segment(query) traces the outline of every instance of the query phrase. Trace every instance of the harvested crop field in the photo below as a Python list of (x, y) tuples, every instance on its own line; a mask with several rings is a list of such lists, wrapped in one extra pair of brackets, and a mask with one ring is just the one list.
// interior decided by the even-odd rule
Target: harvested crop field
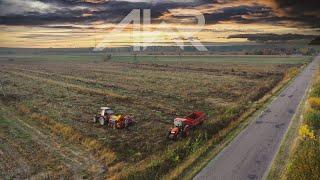
[[(208, 56), (203, 61), (201, 57), (189, 57), (184, 61), (178, 61), (179, 57), (162, 58), (158, 57), (148, 61), (146, 57), (136, 57), (142, 61), (134, 62), (118, 56), (109, 61), (105, 62), (98, 59), (83, 58), (79, 61), (61, 56), (34, 60), (30, 57), (25, 58), (21, 57), (16, 58), (0, 57), (0, 76), (3, 83), (4, 94), (0, 100), (0, 176), (8, 178), (49, 177), (55, 178), (64, 177), (74, 177), (89, 178), (94, 176), (98, 178), (158, 178), (165, 175), (192, 154), (197, 152), (210, 138), (219, 136), (220, 130), (225, 129), (231, 122), (235, 121), (256, 102), (278, 85), (294, 76), (306, 61), (306, 58), (284, 57), (263, 57), (260, 62), (258, 57), (247, 57), (251, 60), (245, 61), (245, 57), (227, 57), (226, 64), (216, 56), (212, 62)], [(190, 137), (178, 142), (167, 141), (165, 137), (167, 132), (172, 125), (173, 118), (184, 115), (195, 110), (205, 112), (208, 117), (207, 121), (193, 132)], [(92, 119), (102, 106), (111, 106), (117, 113), (133, 115), (136, 123), (127, 129), (113, 129), (93, 124)]]

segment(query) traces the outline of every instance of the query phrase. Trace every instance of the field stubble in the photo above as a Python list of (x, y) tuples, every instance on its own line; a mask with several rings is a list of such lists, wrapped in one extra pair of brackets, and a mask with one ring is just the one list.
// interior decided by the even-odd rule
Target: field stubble
[[(197, 151), (211, 138), (219, 136), (219, 132), (237, 119), (250, 108), (251, 103), (260, 99), (281, 81), (294, 75), (300, 65), (267, 64), (267, 65), (242, 64), (230, 66), (223, 64), (190, 62), (182, 64), (164, 63), (155, 64), (149, 63), (134, 64), (125, 62), (89, 63), (40, 61), (32, 63), (16, 62), (1, 62), (1, 68), (0, 75), (9, 82), (5, 87), (6, 91), (16, 98), (2, 98), (1, 101), (8, 107), (19, 112), (18, 117), (30, 119), (30, 122), (35, 121), (33, 126), (40, 129), (47, 129), (49, 135), (80, 147), (84, 149), (95, 158), (97, 162), (107, 166), (106, 178), (122, 178), (161, 177), (184, 160), (188, 156)], [(165, 138), (166, 131), (172, 124), (172, 119), (177, 116), (182, 116), (194, 110), (200, 110), (205, 112), (209, 118), (202, 128), (192, 133), (191, 137), (179, 142), (168, 142)], [(117, 112), (125, 114), (133, 114), (137, 123), (133, 126), (124, 130), (119, 130), (103, 128), (91, 122), (93, 116), (101, 106), (111, 106)], [(76, 173), (71, 170), (66, 173)]]

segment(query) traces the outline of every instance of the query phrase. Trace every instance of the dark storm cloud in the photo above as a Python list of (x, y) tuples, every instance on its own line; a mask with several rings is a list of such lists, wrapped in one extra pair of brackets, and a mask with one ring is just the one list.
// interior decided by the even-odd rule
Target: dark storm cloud
[[(216, 1), (200, 0), (186, 2), (180, 1), (160, 1), (157, 3), (153, 3), (141, 1), (136, 2), (120, 1), (96, 1), (70, 0), (43, 0), (42, 3), (47, 4), (51, 6), (58, 7), (47, 13), (40, 12), (36, 10), (32, 11), (32, 8), (29, 12), (26, 8), (24, 13), (16, 14), (14, 10), (5, 14), (0, 16), (0, 24), (7, 25), (40, 25), (58, 23), (89, 23), (95, 21), (102, 21), (112, 23), (117, 23), (119, 22), (134, 9), (151, 9), (151, 13), (152, 19), (157, 18), (170, 9), (179, 8), (195, 7), (207, 3), (212, 3)], [(0, 11), (5, 9), (8, 6), (17, 3), (16, 8), (22, 8), (18, 1), (8, 3), (9, 0), (0, 0)], [(84, 14), (91, 14), (91, 16), (81, 16)], [(19, 13), (22, 10), (18, 10)]]
[(296, 21), (302, 23), (306, 24), (312, 27), (320, 28), (320, 1), (318, 0), (309, 0), (305, 1), (299, 0), (275, 0), (275, 1), (280, 9), (285, 12), (287, 16)]
[[(284, 15), (276, 13), (272, 7), (268, 7), (263, 5), (258, 5), (254, 6), (239, 6), (223, 8), (218, 12), (209, 14), (205, 14), (207, 24), (208, 23), (217, 23), (221, 21), (233, 21), (242, 24), (259, 23), (277, 25), (291, 26), (295, 27), (298, 26), (302, 26), (316, 28), (320, 28), (320, 16), (316, 12), (320, 12), (320, 8), (316, 11), (316, 7), (311, 8), (310, 7), (311, 11), (300, 11), (300, 13), (292, 13), (299, 10), (290, 10), (290, 13)], [(294, 7), (283, 7), (285, 12), (289, 11), (287, 9), (291, 9)], [(301, 9), (309, 9), (305, 7)]]
[[(243, 17), (245, 15), (250, 16), (254, 16), (255, 18), (264, 17), (269, 17), (272, 13), (272, 9), (268, 7), (262, 6), (237, 6), (233, 7), (229, 7), (220, 9), (217, 13), (204, 14), (207, 23), (217, 23), (221, 21), (236, 21), (241, 22), (247, 21), (249, 20)], [(257, 21), (257, 19), (252, 19), (252, 21)]]
[(229, 39), (234, 38), (241, 38), (246, 39), (250, 41), (261, 42), (283, 42), (295, 40), (311, 40), (319, 36), (313, 35), (294, 34), (278, 34), (268, 33), (266, 34), (262, 33), (260, 34), (237, 34), (231, 35), (227, 38)]
[[(184, 1), (180, 0), (162, 1), (158, 0), (152, 1), (141, 1), (100, 0), (43, 0), (39, 1), (35, 0), (0, 0), (0, 25), (27, 25), (40, 26), (54, 24), (89, 24), (96, 21), (102, 21), (108, 23), (118, 23), (128, 14), (134, 9), (151, 9), (152, 20), (156, 21), (160, 17), (170, 9), (181, 8), (189, 8), (198, 7), (202, 5), (223, 4), (228, 4), (228, 7), (222, 7), (217, 11), (204, 14), (207, 24), (213, 24), (225, 21), (232, 21), (244, 24), (248, 23), (269, 23), (271, 24), (301, 25), (320, 28), (319, 4), (319, 0), (309, 0), (306, 2), (299, 0), (272, 0), (277, 4), (277, 8), (259, 4), (258, 2), (250, 5), (238, 5), (233, 5), (233, 1), (229, 0), (188, 0)], [(281, 11), (286, 14), (275, 13), (275, 11)]]
[(83, 22), (88, 21), (86, 20), (90, 18), (84, 18), (74, 15), (75, 14), (69, 15), (61, 15), (53, 13), (46, 14), (42, 14), (31, 13), (24, 15), (12, 15), (4, 17), (0, 17), (0, 24), (5, 25), (41, 25), (49, 23), (68, 23), (73, 22), (71, 23)]
[(305, 1), (299, 0), (276, 0), (274, 1), (278, 4), (279, 8), (283, 9), (287, 12), (293, 14), (314, 14), (319, 16), (320, 4), (319, 0), (309, 0)]

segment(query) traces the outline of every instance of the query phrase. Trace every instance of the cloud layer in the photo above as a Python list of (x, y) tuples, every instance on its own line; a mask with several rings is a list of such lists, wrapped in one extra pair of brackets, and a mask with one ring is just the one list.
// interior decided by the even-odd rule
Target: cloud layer
[(175, 19), (169, 10), (174, 9), (186, 10), (192, 8), (200, 11), (205, 15), (207, 24), (213, 24), (221, 22), (227, 22), (232, 21), (245, 24), (252, 23), (260, 23), (283, 24), (306, 27), (320, 28), (320, 16), (318, 12), (320, 12), (320, 4), (318, 0), (308, 0), (306, 3), (298, 0), (260, 0), (253, 2), (242, 0), (183, 0), (153, 0), (149, 1), (145, 0), (43, 0), (39, 1), (35, 0), (0, 0), (0, 25), (39, 25), (62, 24), (72, 23), (75, 24), (88, 24), (96, 22), (113, 23), (117, 23), (134, 9), (151, 9), (152, 20), (157, 21), (165, 19), (170, 21), (170, 18)]
[[(144, 38), (155, 38), (155, 42), (165, 42), (171, 45), (173, 40), (178, 39), (182, 41), (187, 41), (194, 39), (204, 42), (221, 43), (243, 43), (287, 41), (308, 39), (320, 34), (320, 0), (258, 0), (254, 1), (242, 0), (0, 0), (0, 47), (94, 47), (96, 41), (102, 41), (111, 30), (126, 16), (134, 9), (151, 9), (151, 25), (146, 25), (149, 29), (143, 32), (141, 37), (132, 35), (133, 30), (131, 26), (127, 26), (124, 31), (108, 36), (112, 41), (121, 42), (118, 46), (128, 45), (135, 40), (140, 41)], [(195, 25), (194, 10), (203, 14), (207, 24), (203, 27)], [(163, 21), (166, 25), (162, 26)]]
[(229, 39), (236, 38), (242, 38), (246, 39), (250, 41), (263, 42), (284, 42), (300, 40), (307, 40), (309, 41), (317, 37), (316, 35), (311, 35), (293, 34), (280, 34), (282, 35), (271, 33), (260, 33), (258, 34), (237, 34), (231, 35), (228, 37)]

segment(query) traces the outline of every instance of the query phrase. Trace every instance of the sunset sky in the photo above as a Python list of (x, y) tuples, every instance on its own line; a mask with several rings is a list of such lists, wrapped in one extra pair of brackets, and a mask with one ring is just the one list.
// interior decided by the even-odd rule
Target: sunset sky
[[(207, 43), (254, 43), (255, 39), (249, 39), (245, 37), (257, 37), (261, 36), (270, 37), (274, 34), (285, 36), (289, 34), (294, 34), (285, 40), (309, 39), (320, 34), (320, 2), (316, 0), (258, 0), (254, 1), (244, 0), (152, 0), (41, 0), (0, 0), (0, 47), (54, 47), (58, 48), (71, 47), (92, 47), (103, 41), (111, 42), (107, 46), (126, 46), (136, 42), (147, 41), (147, 45), (172, 45), (176, 42), (187, 42), (191, 40), (197, 40)], [(140, 26), (143, 31), (138, 36), (131, 25), (126, 26), (122, 32), (110, 33), (124, 17), (134, 9), (151, 9), (151, 25)], [(202, 13), (206, 23), (203, 27), (198, 25), (194, 15)], [(242, 34), (241, 39), (238, 34)]]

